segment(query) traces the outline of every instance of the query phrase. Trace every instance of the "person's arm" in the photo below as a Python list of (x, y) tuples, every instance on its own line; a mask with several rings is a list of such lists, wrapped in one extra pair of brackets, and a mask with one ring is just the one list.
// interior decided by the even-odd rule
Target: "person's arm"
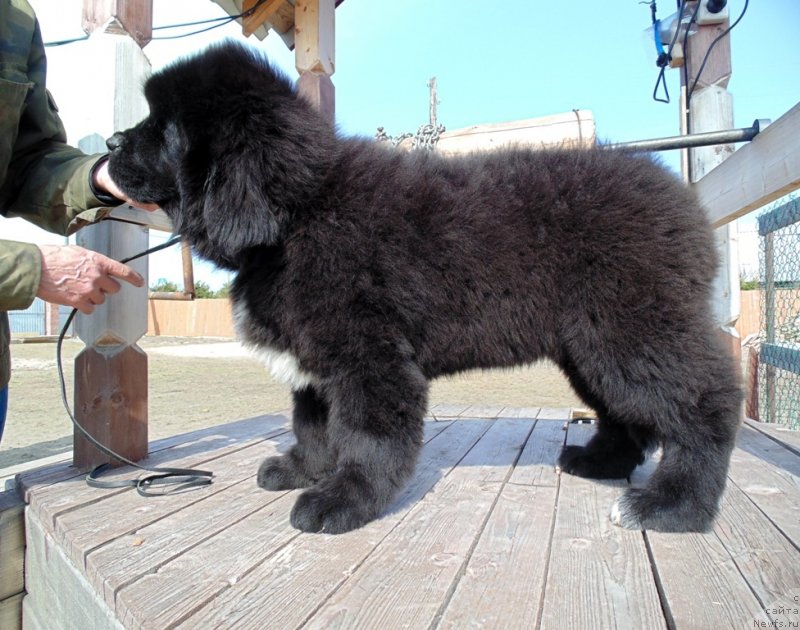
[(0, 39), (10, 41), (14, 46), (0, 51), (0, 77), (3, 81), (3, 92), (10, 100), (3, 100), (2, 132), (0, 158), (0, 214), (24, 218), (50, 231), (62, 234), (71, 233), (86, 224), (98, 220), (110, 212), (110, 208), (123, 202), (92, 187), (94, 173), (104, 160), (102, 155), (87, 155), (66, 143), (66, 133), (54, 102), (46, 87), (46, 57), (38, 25), (31, 9), (26, 3), (4, 7), (0, 29)]
[(0, 312), (27, 308), (32, 302), (37, 293), (41, 275), (41, 256), (39, 248), (32, 244), (12, 241), (0, 240)]
[(86, 314), (91, 313), (97, 305), (104, 303), (106, 295), (116, 293), (121, 289), (117, 278), (138, 287), (144, 286), (144, 279), (130, 267), (98, 253), (78, 246), (38, 245), (0, 240), (0, 311), (28, 308), (35, 296), (52, 303), (74, 307)]

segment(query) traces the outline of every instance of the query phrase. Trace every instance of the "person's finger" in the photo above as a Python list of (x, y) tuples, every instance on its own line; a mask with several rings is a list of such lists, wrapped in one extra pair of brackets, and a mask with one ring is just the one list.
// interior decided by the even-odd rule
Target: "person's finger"
[(103, 268), (106, 273), (117, 278), (119, 278), (137, 287), (141, 287), (144, 286), (144, 278), (130, 267), (124, 264), (109, 258), (106, 258)]
[(77, 308), (83, 315), (88, 315), (94, 312), (95, 306), (87, 299), (83, 299), (74, 304), (74, 308)]
[(159, 209), (158, 205), (154, 203), (147, 203), (132, 199), (125, 194), (116, 184), (111, 177), (108, 168), (108, 161), (106, 160), (94, 171), (95, 185), (99, 188), (109, 193), (113, 196), (130, 204), (139, 208), (149, 211), (154, 211)]
[(93, 291), (89, 294), (88, 298), (91, 303), (96, 306), (104, 303), (106, 299), (105, 293), (102, 290), (98, 289)]
[(105, 293), (112, 294), (118, 293), (121, 289), (121, 285), (111, 276), (101, 276), (98, 280), (97, 285), (99, 290)]

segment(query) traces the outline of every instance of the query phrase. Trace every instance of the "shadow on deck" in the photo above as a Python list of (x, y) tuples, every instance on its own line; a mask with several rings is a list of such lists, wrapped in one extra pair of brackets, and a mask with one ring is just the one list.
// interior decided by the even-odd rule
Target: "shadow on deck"
[(595, 429), (589, 424), (566, 423), (570, 410), (436, 406), (426, 424), (426, 444), (411, 483), (384, 517), (344, 536), (302, 534), (290, 527), (289, 514), (297, 492), (265, 492), (256, 487), (254, 477), (261, 458), (287, 450), (293, 441), (285, 415), (268, 416), (232, 423), (153, 443), (149, 464), (213, 469), (216, 481), (210, 487), (170, 497), (142, 498), (132, 491), (89, 488), (75, 469), (62, 462), (18, 476), (18, 489), (27, 504), (26, 596), (23, 603), (25, 628), (238, 628), (347, 627), (466, 628), (718, 628), (799, 627), (800, 616), (800, 439), (747, 422), (739, 434), (721, 514), (713, 532), (706, 534), (666, 534), (620, 530), (609, 523), (607, 510), (627, 483), (589, 481), (557, 473), (554, 465), (563, 443), (584, 443)]

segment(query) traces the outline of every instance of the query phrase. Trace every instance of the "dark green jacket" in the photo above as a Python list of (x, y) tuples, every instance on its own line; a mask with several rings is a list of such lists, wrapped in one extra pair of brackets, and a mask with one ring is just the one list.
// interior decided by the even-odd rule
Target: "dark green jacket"
[[(21, 217), (52, 232), (69, 234), (86, 224), (97, 220), (109, 212), (90, 187), (91, 170), (101, 156), (88, 156), (66, 144), (66, 135), (52, 98), (45, 88), (46, 63), (44, 47), (35, 14), (26, 0), (0, 0), (0, 214), (7, 217)], [(38, 248), (34, 245), (0, 240), (0, 389), (8, 383), (10, 376), (8, 310), (27, 308), (35, 298), (41, 274), (41, 260)]]

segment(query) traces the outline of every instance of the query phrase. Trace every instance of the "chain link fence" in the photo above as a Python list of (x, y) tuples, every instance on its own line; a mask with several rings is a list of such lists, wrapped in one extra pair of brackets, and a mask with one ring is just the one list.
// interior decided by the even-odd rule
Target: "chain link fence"
[(761, 343), (759, 355), (759, 408), (761, 421), (783, 423), (794, 429), (800, 429), (800, 198), (795, 198), (767, 211), (758, 217), (760, 241), (760, 281), (762, 289), (761, 308)]

